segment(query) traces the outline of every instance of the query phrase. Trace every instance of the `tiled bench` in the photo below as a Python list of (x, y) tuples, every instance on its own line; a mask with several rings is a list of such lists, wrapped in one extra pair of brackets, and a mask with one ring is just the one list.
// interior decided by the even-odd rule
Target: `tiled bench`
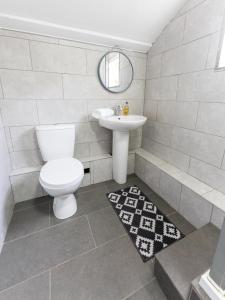
[(140, 178), (153, 190), (165, 200), (176, 210), (188, 220), (191, 224), (197, 228), (199, 228), (210, 222), (220, 228), (222, 225), (223, 220), (225, 216), (225, 195), (190, 175), (178, 169), (172, 165), (148, 152), (141, 148), (140, 148), (135, 151), (136, 155), (135, 160), (135, 174)]

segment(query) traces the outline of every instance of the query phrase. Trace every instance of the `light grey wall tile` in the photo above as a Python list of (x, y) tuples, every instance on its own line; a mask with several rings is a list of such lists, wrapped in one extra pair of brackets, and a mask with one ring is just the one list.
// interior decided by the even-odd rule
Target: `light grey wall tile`
[(73, 47), (62, 46), (55, 44), (50, 44), (38, 42), (30, 42), (31, 48), (31, 52), (32, 62), (34, 70), (38, 71), (55, 72), (65, 73), (82, 74), (86, 74), (86, 55), (85, 50)]
[(87, 122), (87, 105), (85, 100), (40, 100), (42, 101), (37, 101), (37, 105), (39, 118), (41, 124), (47, 124), (64, 123)]
[(76, 142), (79, 143), (91, 142), (102, 141), (107, 140), (107, 141), (111, 140), (112, 136), (112, 135), (111, 131), (99, 125), (98, 122), (89, 122), (87, 123), (80, 123), (76, 125)]
[(62, 47), (64, 46), (60, 47), (60, 52), (62, 64), (62, 73), (84, 74), (86, 73), (86, 68), (87, 70), (86, 63), (86, 54), (84, 49), (82, 49), (71, 47)]
[(174, 127), (173, 134), (171, 143), (172, 147), (182, 152), (211, 164), (215, 166), (220, 167), (222, 161), (225, 148), (225, 139), (218, 137), (198, 132), (181, 128)]
[(225, 193), (225, 184), (224, 186), (225, 178), (225, 171), (222, 170), (213, 166), (200, 161), (196, 159), (192, 158), (190, 163), (189, 174), (195, 177), (209, 185), (217, 189), (223, 193)]
[(133, 136), (131, 135), (129, 139), (129, 150), (133, 150), (141, 147), (142, 140), (142, 136)]
[(61, 60), (59, 48), (59, 45), (55, 44), (44, 43), (40, 42), (32, 41), (30, 42), (30, 46), (32, 61), (33, 69), (36, 71), (56, 72), (60, 72), (61, 70)]
[(14, 176), (11, 177), (11, 182), (14, 196), (15, 202), (19, 202), (27, 200), (36, 198), (37, 197), (41, 197), (43, 194), (42, 189), (39, 183), (39, 172), (32, 172), (34, 173), (30, 173)]
[(146, 58), (134, 57), (130, 56), (129, 59), (130, 59), (133, 66), (134, 72), (134, 79), (145, 79), (146, 77)]
[(150, 61), (148, 66), (147, 77), (148, 79), (158, 77), (160, 76), (161, 68), (161, 61), (162, 57), (161, 55), (157, 55), (150, 58)]
[(129, 174), (134, 174), (135, 164), (135, 155), (136, 154), (132, 153), (130, 154), (129, 154), (128, 158), (127, 173), (127, 174), (131, 175)]
[(86, 50), (87, 62), (87, 74), (90, 75), (97, 75), (97, 73), (98, 65), (102, 57), (104, 56), (105, 52), (101, 51), (98, 51)]
[(179, 14), (184, 13), (191, 9), (192, 9), (200, 4), (206, 0), (188, 0), (181, 9), (180, 8)]
[(64, 95), (65, 99), (87, 99), (96, 98), (94, 99), (103, 98), (107, 98), (107, 93), (100, 85), (96, 77), (94, 76), (88, 76), (72, 75), (68, 75), (64, 74), (63, 77)]
[(5, 99), (58, 99), (62, 98), (62, 80), (60, 74), (47, 73), (26, 71), (8, 70), (1, 70), (0, 72), (2, 83), (4, 95)]
[(219, 103), (201, 103), (199, 108), (197, 124), (196, 126), (199, 130), (210, 133), (211, 134), (222, 136), (224, 137), (225, 135), (225, 124), (224, 120), (225, 112), (225, 104)]
[(160, 178), (160, 169), (156, 167), (152, 164), (149, 162), (145, 161), (145, 173), (144, 182), (153, 190), (158, 193), (159, 192)]
[(165, 200), (176, 210), (178, 210), (179, 205), (180, 201), (181, 189), (181, 184), (170, 176), (163, 172), (161, 172), (160, 181), (160, 196)]
[(208, 52), (209, 41), (211, 40), (207, 37), (179, 47), (164, 53), (162, 59), (162, 75), (165, 76), (174, 75), (188, 72), (192, 72), (204, 69), (206, 63)]
[(74, 156), (74, 157), (79, 159), (82, 158), (86, 158), (90, 157), (90, 144), (88, 143), (75, 143)]
[(30, 167), (35, 166), (39, 166), (43, 163), (41, 155), (39, 151), (40, 150), (23, 150), (21, 151), (15, 151), (10, 153), (12, 164), (13, 169), (18, 169)]
[(143, 142), (142, 144), (144, 149), (174, 165), (178, 168), (184, 171), (187, 171), (189, 164), (189, 156), (169, 147), (153, 141), (144, 137), (143, 138)]
[(106, 98), (113, 99), (144, 99), (144, 92), (145, 80), (134, 80), (128, 90), (121, 94), (112, 94), (103, 89), (100, 84), (96, 76), (88, 76), (72, 75), (64, 74), (63, 77), (64, 95), (65, 99), (108, 99)]
[(158, 104), (157, 117), (157, 121), (172, 124), (186, 128), (191, 128), (189, 129), (195, 128), (196, 118), (197, 118), (198, 104), (197, 102), (160, 102)]
[(184, 37), (184, 42), (188, 42), (195, 39), (199, 38), (208, 34), (213, 33), (219, 30), (222, 23), (225, 5), (224, 1), (220, 0), (207, 0), (197, 7), (189, 12), (187, 15), (185, 30)]
[(0, 99), (3, 99), (3, 92), (1, 82), (1, 77), (0, 79)]
[(112, 178), (112, 158), (106, 158), (108, 159), (104, 159), (93, 161), (91, 164), (91, 168), (93, 176), (93, 183), (103, 182), (104, 181), (111, 180)]
[(144, 113), (144, 117), (145, 115), (149, 120), (154, 121), (156, 120), (157, 112), (157, 101), (153, 101), (145, 99), (143, 113)]
[(177, 76), (173, 76), (169, 77), (163, 77), (155, 79), (149, 80), (146, 83), (146, 99), (157, 100), (176, 100), (177, 82)]
[(174, 48), (181, 45), (183, 38), (184, 32), (185, 16), (180, 16), (182, 17), (179, 17), (174, 20), (167, 26), (165, 34), (165, 49), (163, 50), (168, 50), (172, 48)]
[(212, 223), (216, 226), (221, 229), (222, 227), (225, 216), (225, 213), (221, 210), (214, 206), (213, 205), (213, 209), (211, 219), (211, 223)]
[(90, 155), (92, 156), (104, 154), (108, 154), (112, 153), (112, 144), (110, 139), (110, 141), (108, 140), (109, 141), (104, 141), (94, 142), (90, 143)]
[(36, 137), (35, 128), (32, 126), (18, 126), (16, 127), (10, 127), (10, 134), (14, 151), (29, 150), (37, 149), (38, 147), (37, 139)]
[(210, 221), (212, 210), (212, 204), (211, 204), (204, 199), (193, 192), (189, 189), (183, 186), (182, 185), (181, 199), (179, 209), (179, 211), (194, 227), (199, 228), (209, 223)]
[(219, 44), (221, 33), (219, 32), (216, 33), (211, 35), (210, 39), (209, 50), (207, 59), (207, 63), (206, 67), (209, 69), (211, 69), (215, 68), (216, 64), (217, 55), (219, 48)]
[(168, 125), (156, 122), (148, 121), (147, 122), (143, 128), (143, 136), (147, 137), (155, 141), (166, 145), (170, 145), (172, 134), (172, 127)]
[(15, 37), (20, 39), (33, 40), (40, 41), (48, 43), (53, 43), (57, 44), (58, 43), (58, 39), (53, 37), (45, 36), (37, 34), (34, 34), (17, 31), (4, 29), (0, 29), (0, 35), (5, 36), (11, 37)]
[(0, 162), (1, 166), (0, 171), (0, 196), (1, 200), (0, 213), (0, 220), (1, 218), (0, 227), (0, 243), (1, 247), (4, 241), (7, 230), (13, 211), (14, 205), (14, 201), (12, 193), (11, 186), (9, 179), (9, 177), (11, 170), (11, 166), (10, 159), (7, 147), (6, 139), (4, 131), (4, 128), (0, 128)]
[(0, 36), (0, 68), (16, 69), (25, 70), (31, 70), (31, 62), (29, 50), (29, 45), (28, 41), (20, 39), (13, 38)]
[(38, 119), (36, 103), (35, 101), (19, 100), (2, 100), (1, 102), (0, 100), (0, 105), (2, 110), (2, 114), (3, 120), (5, 126), (35, 125), (38, 124)]
[(135, 155), (135, 170), (134, 170), (136, 175), (141, 179), (144, 181), (145, 181), (145, 170), (146, 162), (143, 158), (138, 155)]
[(178, 88), (178, 100), (185, 101), (194, 100), (198, 101), (213, 102), (224, 102), (225, 100), (224, 96), (225, 92), (225, 87), (224, 83), (225, 77), (225, 71), (218, 72), (211, 70), (206, 70), (201, 72), (182, 75), (179, 79)]

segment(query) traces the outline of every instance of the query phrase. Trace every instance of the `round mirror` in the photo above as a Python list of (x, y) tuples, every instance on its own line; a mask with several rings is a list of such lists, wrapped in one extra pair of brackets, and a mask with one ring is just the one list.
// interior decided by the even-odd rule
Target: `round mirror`
[(100, 82), (104, 88), (110, 92), (115, 93), (119, 93), (123, 92), (128, 89), (132, 82), (133, 78), (133, 67), (129, 58), (124, 54), (120, 52), (116, 51), (112, 51), (105, 54), (100, 61), (98, 67), (98, 75)]

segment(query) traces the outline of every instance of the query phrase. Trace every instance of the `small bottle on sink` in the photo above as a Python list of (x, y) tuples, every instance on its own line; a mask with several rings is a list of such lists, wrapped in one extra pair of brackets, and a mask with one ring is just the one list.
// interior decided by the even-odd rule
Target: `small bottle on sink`
[(127, 100), (123, 106), (123, 115), (128, 115), (129, 113), (129, 105)]

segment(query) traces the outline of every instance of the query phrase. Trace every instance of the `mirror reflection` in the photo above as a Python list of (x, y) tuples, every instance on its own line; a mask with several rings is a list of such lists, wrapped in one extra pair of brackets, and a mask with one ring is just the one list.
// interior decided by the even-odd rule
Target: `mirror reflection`
[(98, 68), (98, 73), (99, 79), (103, 87), (109, 91), (113, 93), (119, 93), (125, 91), (131, 85), (133, 78), (133, 67), (130, 60), (129, 59), (126, 55), (120, 52), (116, 51), (112, 51), (103, 56), (101, 60), (100, 61)]

